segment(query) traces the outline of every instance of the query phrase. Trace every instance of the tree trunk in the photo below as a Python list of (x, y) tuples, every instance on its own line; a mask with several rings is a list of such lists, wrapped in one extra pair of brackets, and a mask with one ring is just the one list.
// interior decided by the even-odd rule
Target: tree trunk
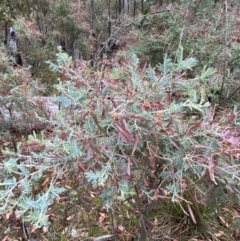
[(133, 16), (135, 19), (136, 13), (136, 0), (134, 0), (133, 5)]
[(78, 68), (79, 67), (79, 63), (81, 55), (80, 50), (74, 46), (73, 53), (73, 58), (75, 67)]
[(8, 21), (6, 21), (4, 27), (5, 31), (5, 35), (4, 44), (6, 45), (8, 41)]
[(95, 5), (95, 0), (91, 0), (91, 18), (92, 22), (91, 20), (91, 26), (93, 31), (96, 32), (96, 20)]
[(109, 17), (108, 24), (108, 36), (110, 39), (111, 35), (111, 0), (108, 0), (108, 19)]
[(118, 5), (119, 15), (121, 14), (122, 8), (121, 10), (122, 5), (122, 1), (120, 0), (118, 0)]

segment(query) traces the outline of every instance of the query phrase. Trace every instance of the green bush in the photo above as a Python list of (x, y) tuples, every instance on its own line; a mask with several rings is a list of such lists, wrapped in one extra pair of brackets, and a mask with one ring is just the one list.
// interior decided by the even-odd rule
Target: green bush
[[(231, 145), (238, 146), (238, 140), (234, 135), (235, 113), (216, 113), (206, 97), (205, 89), (209, 80), (214, 80), (215, 69), (205, 67), (201, 74), (191, 79), (185, 79), (185, 74), (198, 64), (195, 58), (183, 59), (183, 47), (178, 48), (175, 63), (166, 55), (162, 64), (158, 64), (155, 69), (150, 67), (143, 72), (139, 67), (139, 59), (133, 53), (125, 67), (125, 80), (115, 80), (105, 77), (100, 77), (96, 74), (91, 77), (84, 62), (80, 63), (85, 67), (73, 71), (69, 66), (71, 59), (67, 54), (60, 51), (57, 55), (57, 64), (48, 62), (54, 72), (64, 72), (67, 78), (65, 82), (60, 82), (55, 88), (62, 94), (57, 98), (62, 108), (52, 121), (53, 135), (49, 139), (43, 134), (30, 136), (27, 142), (19, 145), (17, 154), (5, 149), (5, 160), (1, 168), (1, 213), (14, 208), (23, 219), (32, 223), (37, 227), (48, 224), (48, 207), (54, 203), (54, 199), (63, 195), (64, 188), (59, 185), (64, 175), (73, 175), (83, 171), (88, 183), (85, 187), (101, 190), (101, 197), (104, 203), (109, 209), (116, 210), (121, 203), (129, 203), (131, 210), (137, 209), (141, 224), (144, 216), (150, 220), (156, 218), (169, 224), (169, 229), (158, 233), (158, 238), (170, 232), (174, 235), (181, 233), (187, 236), (192, 229), (196, 233), (205, 231), (205, 237), (214, 236), (218, 213), (220, 213), (230, 194), (238, 201), (239, 166), (237, 164), (237, 157), (231, 150)], [(48, 177), (48, 186), (43, 190), (38, 186)], [(184, 226), (188, 228), (176, 228), (176, 225)], [(160, 213), (168, 213), (160, 218)]]

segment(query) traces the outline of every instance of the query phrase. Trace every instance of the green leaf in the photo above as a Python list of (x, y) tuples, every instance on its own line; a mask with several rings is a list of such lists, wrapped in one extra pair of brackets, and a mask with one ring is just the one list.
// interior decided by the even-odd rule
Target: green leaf
[(49, 225), (48, 216), (49, 215), (47, 215), (41, 211), (37, 210), (32, 210), (34, 211), (30, 211), (28, 215), (24, 220), (32, 224), (37, 228), (39, 228), (43, 226), (47, 226)]
[(149, 67), (147, 71), (147, 76), (153, 84), (153, 86), (156, 86), (158, 82), (158, 78), (156, 77), (155, 72), (152, 68)]
[(198, 80), (202, 82), (206, 82), (208, 79), (209, 78), (213, 76), (213, 74), (215, 74), (217, 70), (213, 68), (209, 67), (211, 68), (207, 68), (207, 66), (204, 66), (204, 67), (200, 76), (198, 76), (192, 80), (194, 81)]
[(195, 58), (189, 58), (181, 62), (181, 65), (179, 69), (184, 70), (192, 70), (193, 67), (197, 66), (198, 62)]
[(134, 54), (131, 54), (131, 62), (135, 70), (136, 69), (137, 69), (139, 63), (139, 59), (136, 54), (132, 53)]
[(89, 182), (90, 182), (94, 185), (97, 185), (104, 186), (109, 176), (109, 173), (111, 169), (111, 167), (108, 163), (108, 165), (102, 167), (101, 171), (98, 171), (94, 172), (91, 170), (87, 172), (85, 172), (85, 175)]
[(18, 159), (14, 158), (10, 158), (9, 160), (4, 162), (4, 168), (6, 172), (10, 174), (15, 171), (17, 171), (17, 163)]
[(181, 66), (182, 65), (183, 57), (183, 46), (179, 46), (179, 47), (176, 53), (177, 63)]
[(163, 64), (159, 64), (157, 65), (157, 69), (163, 73), (163, 76), (166, 76), (173, 68), (174, 64), (173, 64), (171, 59), (167, 57), (166, 53), (164, 56), (164, 59)]

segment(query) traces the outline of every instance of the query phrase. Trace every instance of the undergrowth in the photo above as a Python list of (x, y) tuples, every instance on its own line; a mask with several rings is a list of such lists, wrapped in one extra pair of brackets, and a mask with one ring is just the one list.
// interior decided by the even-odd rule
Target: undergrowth
[[(206, 89), (209, 82), (217, 81), (216, 70), (205, 66), (200, 74), (190, 78), (186, 78), (185, 72), (193, 69), (199, 63), (194, 57), (184, 58), (183, 47), (179, 46), (174, 59), (165, 55), (163, 61), (154, 68), (150, 67), (142, 71), (139, 67), (139, 58), (133, 53), (126, 61), (126, 65), (121, 66), (119, 71), (125, 71), (125, 75), (120, 79), (113, 79), (96, 72), (89, 78), (89, 71), (84, 60), (77, 71), (70, 68), (71, 58), (59, 48), (57, 56), (57, 64), (47, 61), (54, 72), (64, 73), (66, 79), (55, 86), (60, 95), (56, 98), (61, 107), (55, 117), (50, 120), (51, 132), (43, 132), (29, 136), (27, 141), (19, 144), (16, 153), (8, 149), (3, 150), (5, 158), (1, 165), (1, 213), (13, 211), (24, 222), (32, 224), (34, 228), (47, 227), (54, 218), (56, 206), (69, 202), (79, 207), (74, 213), (72, 218), (87, 217), (83, 222), (91, 227), (88, 231), (82, 232), (79, 223), (70, 231), (75, 235), (87, 237), (110, 232), (123, 240), (133, 238), (127, 230), (134, 228), (139, 239), (144, 238), (170, 240), (179, 236), (189, 238), (198, 237), (216, 240), (231, 240), (235, 231), (235, 219), (231, 218), (235, 213), (239, 200), (239, 176), (238, 153), (239, 147), (237, 113), (227, 108), (218, 110), (208, 101)], [(36, 116), (40, 121), (43, 117)], [(105, 221), (108, 225), (104, 226)]]

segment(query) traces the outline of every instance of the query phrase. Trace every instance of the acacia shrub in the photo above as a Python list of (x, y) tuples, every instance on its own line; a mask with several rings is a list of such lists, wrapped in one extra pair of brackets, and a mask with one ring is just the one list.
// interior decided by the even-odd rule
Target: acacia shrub
[[(180, 219), (187, 219), (186, 225), (199, 231), (206, 227), (206, 220), (216, 220), (214, 213), (221, 209), (224, 202), (220, 202), (217, 193), (227, 200), (227, 196), (221, 194), (230, 193), (238, 201), (239, 169), (237, 163), (238, 157), (233, 148), (240, 145), (236, 135), (236, 114), (231, 111), (221, 113), (217, 113), (207, 100), (205, 93), (206, 83), (209, 79), (214, 80), (215, 69), (205, 67), (199, 75), (191, 79), (185, 79), (185, 71), (190, 70), (197, 65), (197, 60), (193, 58), (183, 59), (183, 50), (181, 46), (177, 51), (175, 63), (166, 55), (162, 64), (158, 64), (156, 68), (149, 67), (143, 70), (139, 68), (139, 60), (135, 54), (126, 59), (126, 65), (119, 67), (120, 71), (125, 70), (125, 78), (120, 80), (114, 77), (110, 69), (105, 73), (105, 77), (99, 72), (92, 74), (83, 60), (77, 71), (70, 68), (71, 59), (67, 54), (60, 51), (57, 55), (57, 64), (48, 62), (52, 70), (56, 72), (64, 73), (65, 81), (55, 86), (61, 94), (58, 99), (62, 108), (52, 121), (54, 134), (48, 139), (46, 135), (36, 136), (30, 136), (28, 141), (29, 151), (23, 155), (20, 147), (16, 154), (5, 150), (6, 159), (1, 169), (2, 183), (2, 213), (14, 207), (23, 218), (39, 227), (48, 224), (47, 209), (64, 190), (59, 186), (63, 176), (83, 173), (88, 182), (85, 187), (101, 190), (101, 197), (108, 208), (113, 210), (123, 202), (128, 202), (142, 214), (151, 219), (151, 210), (162, 212), (157, 206), (163, 204), (178, 210), (178, 213), (171, 211), (171, 217), (175, 218), (176, 223)], [(34, 188), (34, 195), (30, 187), (35, 186), (40, 182), (44, 176), (48, 178), (49, 185), (43, 190)], [(20, 194), (19, 189), (22, 185), (28, 187), (25, 192)], [(219, 193), (210, 192), (218, 186)], [(212, 206), (211, 200), (216, 200)], [(206, 215), (207, 207), (210, 211)]]
[[(102, 189), (101, 196), (106, 206), (114, 208), (120, 201), (132, 200), (140, 210), (151, 208), (163, 200), (167, 201), (168, 206), (174, 203), (183, 218), (188, 217), (188, 224), (194, 229), (205, 230), (207, 220), (212, 219), (215, 223), (217, 219), (213, 214), (225, 204), (229, 196), (224, 193), (232, 193), (233, 200), (238, 198), (236, 182), (238, 170), (236, 166), (238, 156), (232, 151), (228, 151), (226, 147), (239, 146), (234, 125), (237, 121), (235, 112), (229, 111), (226, 118), (226, 112), (216, 114), (214, 107), (208, 102), (206, 94), (209, 82), (218, 81), (215, 69), (204, 67), (201, 74), (191, 79), (185, 79), (186, 73), (198, 64), (195, 58), (184, 59), (183, 49), (181, 46), (177, 51), (175, 63), (165, 55), (163, 64), (158, 64), (156, 69), (150, 68), (142, 71), (139, 67), (139, 59), (133, 53), (119, 72), (125, 70), (126, 76), (122, 79), (114, 78), (115, 70), (111, 73), (105, 73), (107, 77), (100, 77), (97, 73), (90, 78), (83, 78), (87, 72), (84, 63), (79, 72), (73, 71), (65, 67), (67, 58), (60, 54), (58, 56), (58, 65), (50, 64), (53, 70), (67, 72), (68, 81), (57, 86), (58, 91), (62, 93), (58, 100), (66, 107), (62, 117), (68, 125), (64, 124), (64, 137), (69, 146), (69, 154), (63, 158), (76, 161), (74, 166), (80, 168), (94, 188)], [(219, 192), (212, 192), (215, 188)]]

